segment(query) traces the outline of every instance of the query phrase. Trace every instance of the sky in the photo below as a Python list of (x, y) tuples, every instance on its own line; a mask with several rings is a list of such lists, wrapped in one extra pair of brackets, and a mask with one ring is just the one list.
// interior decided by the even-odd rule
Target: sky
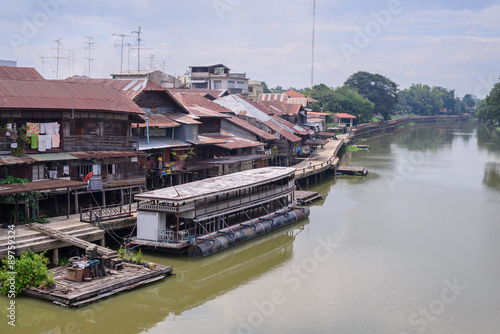
[[(183, 75), (192, 65), (208, 65), (222, 63), (237, 73), (245, 73), (249, 79), (265, 81), (269, 87), (302, 88), (321, 83), (331, 87), (341, 86), (349, 76), (359, 71), (382, 74), (398, 84), (401, 90), (417, 83), (454, 89), (457, 97), (469, 93), (484, 98), (500, 77), (500, 1), (466, 0), (316, 0), (314, 70), (311, 78), (312, 56), (313, 0), (188, 0), (184, 1), (162, 0), (16, 0), (4, 5), (0, 15), (0, 60), (16, 60), (19, 66), (34, 67), (47, 79), (64, 78), (73, 75), (89, 75), (96, 78), (110, 78), (110, 74), (121, 71), (121, 37), (112, 34), (126, 34), (123, 55), (123, 70), (136, 70), (138, 66), (137, 34), (133, 33), (141, 27), (140, 69), (160, 69), (172, 75)], [(60, 42), (58, 64), (56, 39)]]

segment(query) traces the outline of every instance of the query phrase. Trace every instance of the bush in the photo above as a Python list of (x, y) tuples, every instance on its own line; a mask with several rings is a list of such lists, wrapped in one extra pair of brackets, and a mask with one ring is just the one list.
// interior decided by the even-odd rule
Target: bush
[[(49, 259), (44, 256), (45, 252), (37, 254), (30, 251), (24, 253), (17, 259), (9, 259), (8, 257), (2, 260), (3, 267), (0, 271), (0, 292), (6, 295), (12, 293), (18, 294), (25, 289), (33, 286), (37, 286), (49, 281), (53, 281), (53, 273), (49, 271), (47, 266)], [(11, 278), (14, 278), (13, 285), (14, 289), (11, 289)], [(17, 273), (14, 276), (11, 272)]]

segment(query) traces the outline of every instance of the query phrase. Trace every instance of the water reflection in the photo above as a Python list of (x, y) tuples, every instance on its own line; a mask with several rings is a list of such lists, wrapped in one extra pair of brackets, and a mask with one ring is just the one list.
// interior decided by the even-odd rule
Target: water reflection
[[(146, 254), (146, 260), (174, 266), (175, 275), (159, 282), (130, 291), (78, 309), (68, 309), (45, 302), (22, 297), (18, 298), (18, 305), (16, 333), (65, 333), (108, 332), (139, 333), (152, 328), (167, 317), (176, 317), (205, 303), (253, 281), (288, 262), (293, 257), (293, 244), (297, 235), (303, 231), (309, 220), (304, 220), (291, 226), (209, 257), (202, 259), (181, 258), (155, 253)], [(0, 298), (0, 307), (7, 307), (8, 299)], [(6, 324), (2, 323), (0, 327), (2, 333)]]
[(496, 189), (500, 191), (500, 163), (496, 163), (490, 162), (491, 163), (486, 163), (484, 171), (483, 184), (484, 185), (488, 187)]

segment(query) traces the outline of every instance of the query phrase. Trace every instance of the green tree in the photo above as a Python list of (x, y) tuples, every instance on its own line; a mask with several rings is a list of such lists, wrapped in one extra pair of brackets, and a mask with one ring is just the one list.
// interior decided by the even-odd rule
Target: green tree
[(500, 81), (494, 85), (492, 89), (488, 95), (485, 99), (485, 104), (483, 112), (485, 114), (483, 117), (484, 122), (487, 123), (496, 125), (500, 123)]
[(262, 82), (263, 88), (263, 93), (271, 93), (271, 91), (268, 86), (265, 82)]
[(466, 94), (462, 100), (465, 105), (470, 108), (474, 108), (476, 106), (476, 102), (474, 98), (471, 94)]
[(346, 80), (345, 85), (349, 87), (357, 89), (359, 94), (374, 103), (374, 113), (382, 115), (384, 119), (389, 119), (391, 113), (398, 100), (398, 85), (386, 77), (379, 74), (374, 74), (367, 72), (361, 71), (352, 75)]

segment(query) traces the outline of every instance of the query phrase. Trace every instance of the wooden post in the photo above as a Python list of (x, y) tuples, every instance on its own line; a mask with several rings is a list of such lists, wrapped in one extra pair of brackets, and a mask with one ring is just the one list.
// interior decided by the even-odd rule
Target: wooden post
[(56, 215), (59, 216), (59, 210), (58, 205), (57, 194), (55, 194), (54, 197), (55, 207)]
[(103, 237), (100, 241), (100, 245), (101, 247), (105, 247), (105, 238), (103, 235)]
[(70, 192), (68, 187), (67, 189), (67, 218), (69, 218), (70, 212)]
[(59, 265), (59, 249), (57, 248), (56, 247), (53, 251), (53, 264), (57, 266)]
[(75, 200), (75, 214), (79, 214), (80, 213), (79, 209), (78, 198), (78, 193), (76, 190), (74, 194)]
[(124, 195), (123, 188), (120, 189), (121, 199), (121, 205), (124, 205)]
[(103, 207), (106, 207), (106, 195), (105, 190), (102, 190), (102, 199)]

